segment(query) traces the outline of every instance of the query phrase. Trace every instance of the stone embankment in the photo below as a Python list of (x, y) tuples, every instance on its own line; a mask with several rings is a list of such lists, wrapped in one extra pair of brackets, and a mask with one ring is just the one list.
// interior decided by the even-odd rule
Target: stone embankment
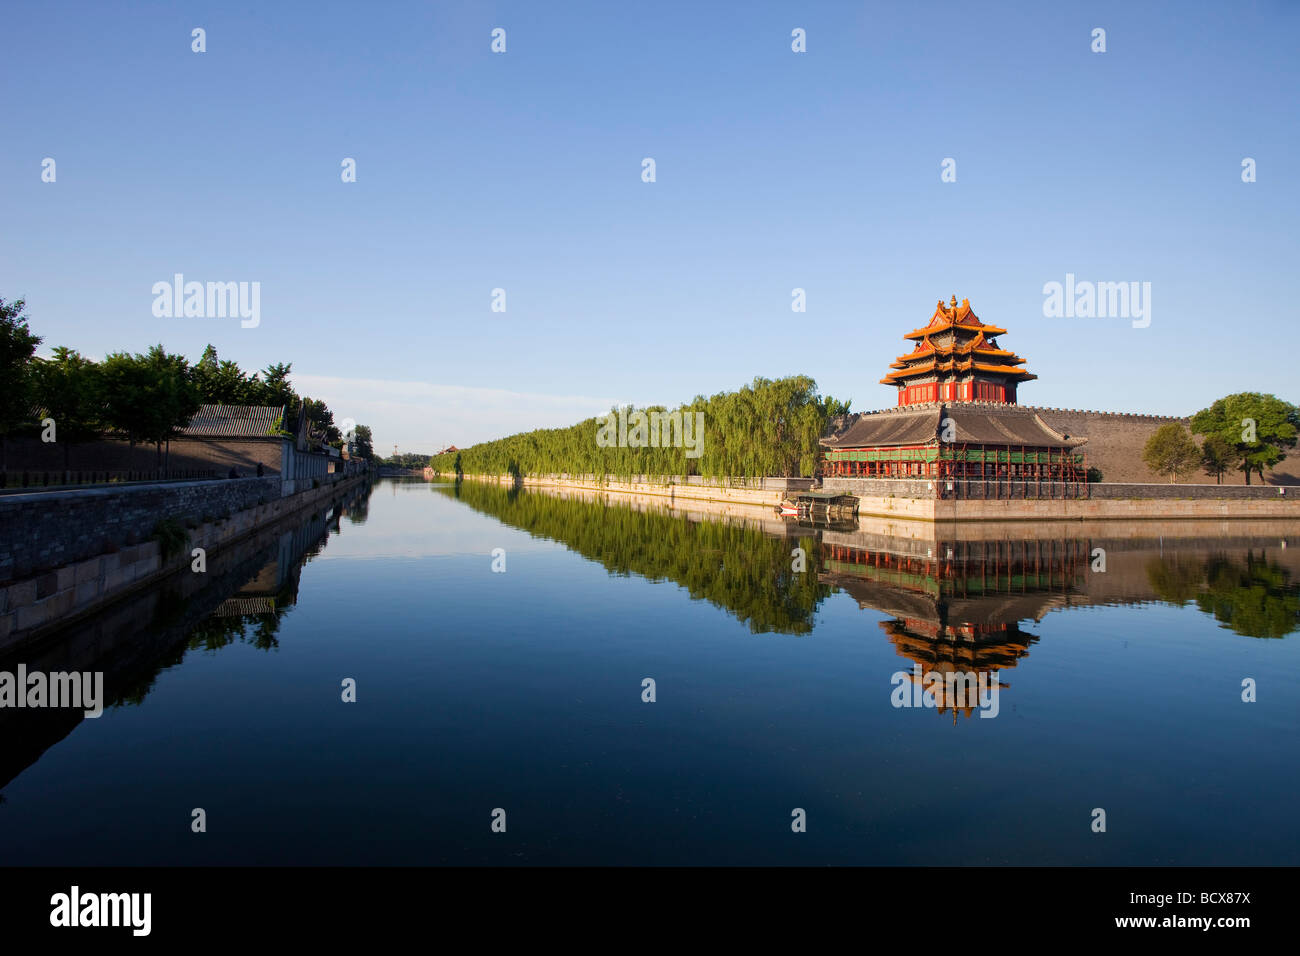
[[(9, 495), (0, 499), (0, 568), (9, 568), (0, 587), (0, 649), (31, 639), (191, 565), (193, 548), (216, 551), (267, 525), (309, 508), (323, 508), (369, 478), (363, 474), (322, 480), (318, 486), (281, 498), (279, 478), (249, 478), (121, 488), (91, 488), (44, 494)], [(156, 533), (160, 522), (167, 520), (172, 540)], [(22, 567), (27, 574), (12, 573)]]
[[(819, 489), (858, 497), (860, 514), (924, 521), (1039, 521), (1300, 518), (1300, 489), (1266, 486), (1179, 484), (1099, 484), (1089, 487), (1089, 498), (991, 499), (937, 498), (934, 482), (921, 479), (826, 478)], [(517, 481), (525, 487), (556, 488), (651, 496), (672, 502), (682, 499), (771, 508), (788, 495), (814, 487), (812, 479), (736, 479), (730, 482), (707, 481), (698, 477), (657, 479), (602, 479), (596, 476), (527, 476)], [(511, 476), (464, 476), (468, 479), (516, 484)]]

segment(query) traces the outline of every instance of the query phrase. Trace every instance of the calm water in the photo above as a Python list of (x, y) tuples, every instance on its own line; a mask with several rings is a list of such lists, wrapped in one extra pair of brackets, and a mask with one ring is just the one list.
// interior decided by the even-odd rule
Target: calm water
[[(1300, 781), (1300, 541), (1276, 533), (1222, 537), (1053, 538), (1039, 528), (988, 540), (893, 537), (886, 530), (783, 526), (777, 519), (682, 517), (642, 503), (599, 502), (484, 486), (381, 482), (370, 495), (228, 554), (197, 595), (166, 585), (0, 667), (103, 670), (114, 705), (97, 721), (64, 712), (0, 710), (0, 862), (7, 864), (547, 864), (598, 863), (1169, 864), (1300, 863), (1295, 797)], [(895, 707), (893, 675), (916, 667), (996, 676), (998, 716), (984, 719), (978, 707)], [(207, 833), (190, 832), (194, 807), (207, 811)], [(340, 701), (342, 679), (356, 679), (357, 703)], [(793, 809), (807, 811), (807, 833), (791, 832)], [(507, 832), (491, 832), (493, 808), (506, 810)], [(1106, 833), (1091, 832), (1093, 808), (1106, 810)], [(791, 571), (793, 548), (806, 551), (808, 572)], [(1242, 702), (1242, 679), (1256, 681), (1258, 702)], [(506, 573), (491, 571), (495, 548), (505, 549)], [(645, 677), (655, 680), (656, 702), (642, 702)], [(1096, 547), (1105, 550), (1106, 572), (1093, 571)]]

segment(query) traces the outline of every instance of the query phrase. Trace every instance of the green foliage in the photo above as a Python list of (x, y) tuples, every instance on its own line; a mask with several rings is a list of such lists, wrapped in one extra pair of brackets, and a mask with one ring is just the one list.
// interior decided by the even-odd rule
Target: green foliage
[(201, 403), (201, 396), (193, 380), (192, 371), (183, 355), (166, 353), (162, 345), (155, 345), (146, 352), (133, 355), (123, 352), (110, 354), (101, 365), (100, 376), (104, 424), (126, 433), (131, 442), (143, 441), (158, 444), (161, 453), (161, 444), (173, 437), (187, 424)]
[(30, 363), (41, 338), (30, 331), (25, 314), (25, 301), (21, 299), (7, 302), (0, 297), (0, 437), (21, 425), (29, 423), (31, 398), (30, 393)]
[(101, 413), (101, 382), (98, 365), (73, 350), (61, 346), (56, 348), (51, 359), (34, 359), (31, 368), (32, 393), (35, 402), (44, 414), (54, 420), (58, 442), (63, 445), (66, 468), (73, 444), (92, 439), (97, 435)]
[(1159, 598), (1181, 606), (1193, 601), (1201, 611), (1212, 616), (1226, 628), (1244, 636), (1263, 638), (1280, 638), (1300, 629), (1300, 585), (1292, 581), (1288, 570), (1262, 553), (1247, 551), (1244, 557), (1216, 554), (1208, 556), (1177, 556), (1155, 559), (1146, 566), (1148, 579)]
[(1271, 469), (1285, 458), (1287, 451), (1295, 447), (1300, 429), (1300, 409), (1269, 394), (1248, 392), (1230, 395), (1215, 401), (1211, 406), (1196, 413), (1191, 422), (1193, 431), (1199, 435), (1214, 436), (1233, 449), (1232, 467), (1245, 473), (1245, 484), (1250, 484), (1251, 472), (1257, 473), (1263, 482), (1265, 469)]
[(1150, 436), (1144, 448), (1143, 459), (1147, 466), (1157, 473), (1169, 475), (1171, 482), (1194, 471), (1200, 460), (1200, 451), (1186, 429), (1181, 424), (1171, 423), (1160, 427)]
[(302, 397), (301, 402), (306, 411), (308, 426), (312, 435), (320, 437), (326, 444), (335, 444), (341, 441), (341, 433), (335, 425), (332, 413), (323, 401)]
[(1239, 634), (1263, 638), (1280, 638), (1300, 628), (1300, 585), (1291, 583), (1289, 573), (1284, 567), (1248, 552), (1245, 564), (1220, 557), (1207, 562), (1206, 588), (1196, 599), (1198, 607), (1204, 612), (1212, 615), (1226, 627)]
[(354, 448), (356, 457), (370, 461), (374, 456), (372, 440), (372, 432), (369, 426), (359, 424), (355, 427), (354, 436)]
[(333, 414), (324, 401), (295, 394), (289, 379), (292, 367), (289, 363), (272, 364), (259, 373), (247, 374), (233, 361), (219, 359), (216, 349), (209, 344), (193, 371), (193, 379), (200, 392), (202, 403), (240, 405), (284, 406), (285, 412), (272, 429), (271, 434), (290, 435), (297, 426), (300, 411), (306, 408), (308, 429), (313, 436), (337, 448), (342, 445), (342, 435), (334, 422)]
[(380, 464), (388, 466), (409, 469), (423, 469), (431, 460), (428, 455), (416, 453), (404, 453), (386, 458), (380, 460)]
[(257, 400), (254, 404), (273, 406), (282, 406), (286, 407), (285, 418), (291, 428), (296, 427), (298, 412), (301, 401), (294, 391), (289, 380), (292, 364), (278, 363), (270, 365), (260, 373), (260, 386), (257, 392)]
[[(429, 464), (440, 473), (500, 474), (517, 473), (528, 475), (563, 473), (626, 477), (636, 475), (663, 476), (696, 474), (711, 477), (811, 476), (820, 458), (819, 441), (832, 414), (843, 414), (851, 403), (818, 396), (814, 379), (803, 375), (774, 380), (760, 378), (736, 391), (719, 393), (707, 399), (701, 396), (673, 411), (684, 416), (703, 413), (701, 456), (688, 458), (683, 447), (601, 447), (596, 436), (604, 420), (593, 418), (566, 428), (542, 429), (503, 438), (432, 458)], [(648, 414), (668, 412), (662, 405), (640, 410)]]
[(151, 538), (159, 542), (161, 556), (164, 562), (179, 553), (189, 541), (189, 534), (182, 522), (170, 517), (158, 521), (153, 530)]
[[(815, 539), (776, 538), (750, 527), (713, 521), (689, 521), (653, 510), (641, 511), (622, 503), (602, 504), (510, 489), (495, 484), (466, 481), (459, 488), (432, 484), (433, 492), (455, 497), (481, 512), (536, 537), (553, 540), (604, 566), (610, 574), (624, 576), (635, 574), (654, 581), (671, 581), (687, 589), (693, 599), (703, 599), (723, 608), (750, 627), (752, 633), (810, 634), (816, 610), (833, 589), (819, 582), (815, 569), (819, 545)], [(798, 544), (809, 554), (809, 572), (793, 572), (791, 550)]]
[(312, 434), (337, 446), (342, 437), (325, 402), (295, 395), (289, 380), (291, 364), (271, 364), (260, 373), (246, 374), (235, 362), (220, 359), (214, 346), (208, 344), (195, 366), (157, 344), (144, 353), (116, 352), (97, 364), (69, 348), (59, 346), (51, 359), (33, 358), (41, 339), (28, 329), (23, 299), (7, 303), (0, 298), (0, 438), (19, 427), (34, 427), (31, 412), (34, 403), (55, 420), (59, 442), (72, 443), (88, 439), (105, 430), (123, 431), (131, 442), (152, 442), (160, 446), (183, 429), (201, 404), (284, 406), (287, 411), (270, 433), (288, 435), (296, 425), (299, 410), (305, 407)]
[(223, 616), (211, 615), (198, 622), (189, 631), (186, 645), (188, 649), (214, 652), (237, 641), (248, 644), (258, 649), (269, 651), (278, 648), (278, 631), (288, 608), (277, 606), (274, 611), (240, 615)]
[(1203, 440), (1201, 450), (1201, 464), (1206, 474), (1216, 479), (1216, 483), (1221, 484), (1223, 475), (1234, 467), (1237, 460), (1236, 448), (1216, 434), (1207, 434)]
[(1100, 483), (1104, 481), (1104, 476), (1100, 469), (1094, 467), (1090, 467), (1087, 469), (1086, 478), (1087, 482), (1092, 483)]
[(1149, 584), (1160, 599), (1178, 606), (1182, 606), (1195, 599), (1200, 592), (1204, 577), (1204, 566), (1200, 559), (1193, 556), (1175, 554), (1171, 556), (1153, 559), (1147, 564), (1146, 571)]

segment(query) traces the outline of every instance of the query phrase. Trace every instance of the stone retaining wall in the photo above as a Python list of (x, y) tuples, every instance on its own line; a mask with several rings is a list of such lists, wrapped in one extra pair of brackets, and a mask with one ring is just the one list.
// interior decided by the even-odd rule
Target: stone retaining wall
[[(266, 494), (266, 501), (247, 507), (188, 530), (188, 541), (164, 561), (158, 541), (148, 540), (70, 563), (62, 567), (0, 587), (0, 648), (38, 636), (42, 631), (91, 612), (165, 576), (190, 566), (192, 549), (218, 550), (248, 535), (264, 525), (310, 507), (321, 506), (362, 481), (363, 476), (323, 482), (320, 488), (281, 498), (277, 490)], [(44, 521), (63, 523), (62, 514), (47, 510)], [(232, 485), (263, 480), (251, 479), (197, 484)], [(148, 489), (122, 489), (141, 493)], [(165, 515), (154, 513), (154, 522)]]
[(1183, 519), (1300, 519), (1300, 506), (1295, 495), (1268, 499), (1188, 498), (1108, 498), (1040, 500), (1004, 499), (966, 500), (859, 495), (859, 515), (927, 521), (1034, 522), (1049, 521)]
[(61, 491), (0, 495), (0, 582), (18, 580), (105, 553), (108, 549), (134, 546), (151, 538), (160, 519), (172, 517), (181, 521), (201, 522), (207, 517), (224, 517), (281, 496), (279, 477), (256, 477), (123, 486), (97, 486)]
[[(936, 499), (933, 481), (921, 479), (878, 479), (826, 478), (821, 490), (857, 496), (861, 515), (920, 521), (1066, 521), (1128, 519), (1239, 518), (1243, 519), (1300, 518), (1300, 494), (1282, 493), (1284, 489), (1263, 486), (1107, 484), (1091, 485), (1091, 499)], [(525, 487), (562, 488), (652, 496), (668, 501), (695, 500), (764, 507), (776, 506), (788, 493), (804, 489), (793, 484), (807, 479), (766, 479), (781, 487), (764, 490), (710, 485), (682, 485), (660, 482), (599, 481), (550, 476), (521, 479)], [(511, 484), (510, 476), (464, 476), (468, 478)]]
[[(791, 491), (804, 490), (811, 486), (812, 479), (795, 479), (773, 478), (737, 481), (734, 485), (707, 482), (702, 479), (666, 478), (650, 480), (599, 480), (589, 477), (543, 476), (529, 476), (520, 480), (523, 486), (569, 488), (596, 491), (626, 493), (660, 497), (671, 501), (679, 499), (745, 504), (774, 508)], [(508, 476), (480, 476), (464, 475), (466, 479), (481, 480), (509, 484), (515, 480)]]
[(1152, 483), (1115, 483), (1105, 482), (1090, 486), (1091, 497), (1101, 499), (1229, 499), (1233, 500), (1254, 499), (1259, 500), (1300, 499), (1300, 488), (1280, 486), (1255, 485)]

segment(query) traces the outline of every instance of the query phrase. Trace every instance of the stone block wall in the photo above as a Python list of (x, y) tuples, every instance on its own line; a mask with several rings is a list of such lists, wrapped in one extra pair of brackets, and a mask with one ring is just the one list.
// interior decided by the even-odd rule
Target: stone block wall
[(1289, 501), (1300, 500), (1300, 488), (1289, 488), (1285, 486), (1230, 484), (1166, 483), (1103, 483), (1090, 485), (1090, 497), (1097, 499), (1146, 499), (1167, 500), (1174, 499), (1207, 500), (1223, 499), (1238, 500), (1278, 500)]
[[(180, 550), (164, 559), (158, 541), (149, 540), (72, 562), (53, 570), (6, 584), (0, 582), (0, 652), (19, 643), (40, 638), (42, 634), (111, 603), (166, 576), (189, 567), (193, 547), (215, 552), (244, 539), (273, 523), (314, 507), (326, 507), (343, 493), (363, 483), (364, 476), (324, 480), (320, 486), (290, 497), (280, 497), (275, 479), (250, 479), (224, 482), (228, 486), (246, 483), (249, 506), (226, 515), (212, 514), (214, 519), (187, 530), (188, 539)], [(202, 500), (213, 507), (219, 500), (238, 500), (232, 497), (220, 499), (210, 490)], [(101, 508), (113, 507), (111, 497), (96, 504)], [(125, 492), (145, 492), (147, 488), (117, 490), (119, 497)], [(274, 491), (267, 491), (265, 482), (273, 482)], [(192, 496), (181, 499), (193, 504), (197, 499)], [(219, 482), (199, 482), (194, 485), (215, 485)], [(0, 539), (0, 547), (8, 546), (8, 539)], [(133, 510), (137, 505), (133, 502), (124, 510)]]
[[(1086, 455), (1088, 466), (1100, 468), (1105, 482), (1128, 483), (1167, 483), (1167, 477), (1152, 472), (1144, 463), (1142, 457), (1146, 441), (1162, 425), (1173, 423), (1181, 424), (1190, 429), (1190, 418), (1104, 412), (1087, 410), (1034, 407), (1034, 411), (1051, 427), (1070, 436), (1087, 438), (1088, 442), (1079, 449)], [(1296, 450), (1275, 469), (1265, 475), (1267, 485), (1300, 485), (1300, 449)], [(1244, 486), (1244, 476), (1240, 471), (1224, 476), (1224, 483)], [(1194, 480), (1200, 482), (1208, 479), (1199, 471)]]
[(159, 521), (166, 518), (197, 523), (207, 518), (224, 517), (281, 496), (279, 478), (265, 477), (121, 486), (98, 486), (54, 492), (0, 495), (0, 583), (23, 579), (114, 550), (141, 544), (152, 536)]

